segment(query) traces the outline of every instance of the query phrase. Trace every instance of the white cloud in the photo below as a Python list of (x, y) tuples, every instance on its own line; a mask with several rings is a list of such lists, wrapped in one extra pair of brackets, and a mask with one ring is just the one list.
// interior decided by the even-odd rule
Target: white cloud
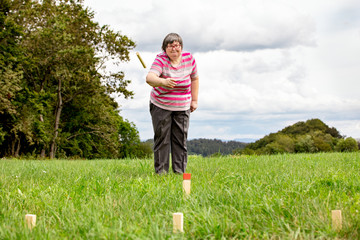
[[(132, 37), (137, 41), (139, 49), (151, 51), (157, 48), (166, 34), (170, 32), (178, 32), (184, 39), (185, 45), (192, 51), (204, 51), (224, 49), (229, 50), (255, 50), (261, 48), (280, 48), (301, 45), (314, 45), (314, 24), (313, 20), (282, 1), (276, 0), (271, 2), (258, 0), (244, 1), (237, 1), (233, 0), (223, 1), (212, 0), (206, 1), (199, 1), (185, 0), (177, 3), (163, 0), (153, 1), (132, 1), (128, 3), (109, 1), (102, 1), (102, 5), (96, 7), (103, 16), (102, 21), (106, 23), (112, 22), (113, 27)], [(87, 0), (87, 4), (96, 5), (93, 1)]]
[[(136, 50), (141, 52), (142, 57), (149, 68), (156, 55), (160, 50), (162, 41), (168, 32), (178, 32), (184, 39), (185, 49), (192, 52), (197, 60), (200, 76), (199, 109), (191, 115), (190, 138), (210, 138), (229, 139), (249, 137), (259, 137), (279, 130), (298, 121), (305, 121), (311, 118), (319, 118), (329, 125), (334, 127), (347, 136), (360, 137), (359, 121), (360, 117), (360, 98), (358, 93), (360, 70), (360, 15), (356, 13), (360, 6), (359, 0), (324, 1), (296, 0), (287, 1), (283, 0), (267, 1), (256, 0), (194, 1), (187, 0), (176, 3), (163, 0), (102, 1), (86, 0), (85, 4), (91, 5), (97, 14), (96, 18), (102, 24), (108, 24), (114, 29), (122, 32), (137, 42), (138, 46)], [(133, 51), (130, 63), (119, 66), (133, 82), (128, 87), (136, 93), (133, 100), (118, 99), (122, 109), (122, 115), (135, 123), (139, 130), (142, 139), (152, 138), (152, 127), (148, 108), (150, 87), (144, 82), (147, 70), (143, 69)]]
[[(289, 121), (293, 123), (317, 117), (323, 120), (338, 118), (339, 113), (353, 118), (360, 110), (360, 99), (344, 99), (310, 87), (306, 80), (307, 75), (301, 70), (306, 67), (294, 57), (298, 51), (269, 49), (250, 52), (238, 52), (216, 51), (205, 53), (195, 53), (201, 75), (200, 82), (199, 109), (191, 116), (192, 126), (189, 136), (228, 139), (240, 138), (245, 135), (261, 135), (258, 129), (263, 129), (263, 135), (284, 128)], [(123, 111), (131, 121), (135, 122), (143, 139), (152, 138), (151, 122), (148, 108), (150, 87), (145, 83), (146, 70), (142, 70), (138, 61), (134, 55), (132, 59), (125, 70), (133, 81), (130, 87), (136, 94), (133, 100), (123, 101)], [(148, 66), (151, 64), (156, 53), (144, 52), (143, 57)], [(247, 126), (249, 121), (258, 121), (259, 123), (252, 125), (250, 133), (247, 128), (238, 127), (239, 123)], [(270, 129), (267, 125), (272, 124)]]

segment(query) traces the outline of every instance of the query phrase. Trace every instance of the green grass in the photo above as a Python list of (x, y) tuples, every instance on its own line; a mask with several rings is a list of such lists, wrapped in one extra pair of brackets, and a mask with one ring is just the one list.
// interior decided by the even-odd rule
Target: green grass
[[(102, 160), (82, 161), (54, 160), (50, 161), (8, 160), (0, 160), (0, 239), (233, 239), (360, 239), (360, 153), (328, 153), (326, 154), (304, 154), (290, 155), (206, 158), (191, 156), (189, 160), (187, 172), (192, 173), (190, 198), (184, 199), (182, 191), (182, 175), (171, 174), (158, 176), (154, 173), (152, 160)], [(182, 212), (184, 216), (184, 234), (172, 234), (172, 215), (176, 212)], [(334, 208), (342, 210), (343, 228), (339, 233), (331, 228), (331, 212)], [(37, 226), (31, 231), (25, 227), (24, 218), (27, 213), (37, 214)]]

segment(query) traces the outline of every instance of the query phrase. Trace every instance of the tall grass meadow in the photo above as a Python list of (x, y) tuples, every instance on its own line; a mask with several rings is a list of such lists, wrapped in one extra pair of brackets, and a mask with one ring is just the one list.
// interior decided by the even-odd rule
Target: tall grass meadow
[[(0, 163), (0, 239), (360, 239), (360, 153), (348, 153), (289, 154), (266, 156), (232, 156), (209, 158), (190, 156), (187, 171), (192, 174), (190, 197), (184, 198), (182, 187), (182, 176), (171, 173), (157, 176), (153, 169), (153, 159), (137, 160), (133, 159), (117, 160), (28, 160), (2, 159)], [(172, 216), (174, 212), (182, 212), (184, 216), (184, 233), (173, 233)], [(343, 218), (342, 229), (338, 231), (331, 226), (331, 210), (341, 210)], [(30, 230), (26, 227), (24, 218), (26, 214), (36, 214), (37, 218), (36, 227)]]

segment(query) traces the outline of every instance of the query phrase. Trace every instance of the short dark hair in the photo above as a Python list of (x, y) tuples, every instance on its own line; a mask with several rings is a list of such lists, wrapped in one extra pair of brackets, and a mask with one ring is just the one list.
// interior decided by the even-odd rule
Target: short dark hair
[(166, 52), (166, 47), (167, 49), (168, 44), (172, 44), (174, 42), (179, 42), (181, 46), (182, 50), (183, 48), (183, 43), (182, 39), (179, 34), (175, 33), (169, 33), (164, 39), (163, 41), (162, 48), (163, 51)]

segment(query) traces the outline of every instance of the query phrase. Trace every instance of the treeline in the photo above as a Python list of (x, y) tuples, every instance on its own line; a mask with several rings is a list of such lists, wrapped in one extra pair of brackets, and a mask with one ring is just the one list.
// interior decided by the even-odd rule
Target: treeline
[(354, 139), (350, 137), (346, 138), (340, 135), (339, 131), (335, 127), (330, 128), (319, 119), (312, 119), (305, 122), (301, 121), (285, 128), (277, 133), (272, 133), (253, 143), (248, 144), (245, 148), (234, 151), (235, 154), (268, 154), (291, 153), (304, 153), (327, 152), (337, 151), (341, 152), (350, 151), (357, 151), (359, 148), (359, 143)]
[(131, 80), (126, 80), (123, 71), (110, 72), (105, 66), (109, 59), (116, 65), (129, 60), (129, 51), (135, 47), (135, 43), (126, 36), (112, 30), (107, 26), (101, 26), (93, 20), (95, 14), (83, 5), (83, 0), (35, 0), (23, 1), (1, 0), (0, 5), (0, 157), (9, 156), (16, 157), (23, 156), (57, 158), (69, 157), (90, 158), (116, 158), (149, 156), (152, 150), (140, 143), (139, 134), (134, 124), (119, 116), (119, 107), (113, 97), (121, 95), (130, 99), (134, 93), (126, 89)]
[[(210, 156), (228, 155), (233, 153), (236, 150), (240, 150), (244, 148), (248, 144), (236, 141), (224, 141), (217, 139), (210, 139), (198, 138), (200, 139), (196, 139), (188, 140), (187, 143), (188, 155), (201, 155), (205, 157)], [(145, 147), (152, 149), (154, 144), (153, 139), (149, 139), (141, 143), (147, 146)]]
[(199, 138), (201, 139), (197, 139), (189, 140), (187, 144), (188, 150), (188, 154), (202, 155), (203, 157), (210, 156), (227, 155), (232, 154), (234, 150), (238, 149), (243, 149), (248, 144), (244, 143), (235, 141), (224, 141), (217, 139), (207, 139)]

